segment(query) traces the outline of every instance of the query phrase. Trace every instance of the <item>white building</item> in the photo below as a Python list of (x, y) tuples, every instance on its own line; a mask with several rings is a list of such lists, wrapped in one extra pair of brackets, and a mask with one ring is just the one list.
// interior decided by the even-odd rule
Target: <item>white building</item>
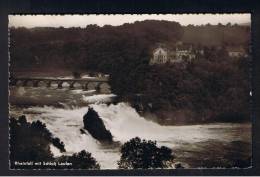
[(248, 56), (245, 50), (246, 49), (244, 49), (241, 47), (229, 47), (231, 46), (227, 47), (228, 55), (233, 58), (246, 57)]
[(194, 59), (195, 59), (196, 56), (194, 51), (191, 45), (189, 45), (177, 44), (176, 48), (172, 50), (169, 50), (165, 48), (162, 48), (161, 46), (157, 48), (153, 51), (153, 56), (150, 61), (150, 64), (164, 64), (168, 62), (171, 63), (175, 63), (185, 61), (190, 61)]
[(186, 60), (190, 61), (194, 59), (195, 59), (196, 56), (195, 53), (194, 53), (191, 45), (180, 45), (182, 46), (177, 46), (176, 49), (175, 54), (176, 56), (176, 60), (182, 60), (180, 61)]
[(150, 64), (163, 64), (167, 62), (168, 60), (168, 54), (167, 50), (162, 48), (163, 47), (158, 47), (158, 48), (154, 50), (153, 55), (153, 56), (150, 61)]

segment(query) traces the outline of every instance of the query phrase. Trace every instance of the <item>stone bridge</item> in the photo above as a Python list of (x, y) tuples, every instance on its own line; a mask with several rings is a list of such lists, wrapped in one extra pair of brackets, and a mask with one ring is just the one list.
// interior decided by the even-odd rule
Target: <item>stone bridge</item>
[(57, 84), (57, 88), (61, 89), (61, 88), (65, 87), (64, 84), (65, 83), (69, 84), (69, 88), (72, 89), (74, 89), (75, 84), (80, 84), (81, 88), (84, 90), (88, 90), (88, 87), (90, 83), (91, 83), (95, 84), (95, 88), (97, 91), (101, 89), (101, 85), (104, 84), (108, 84), (109, 78), (107, 77), (101, 77), (85, 78), (71, 79), (53, 78), (49, 78), (23, 77), (17, 77), (15, 78), (11, 78), (10, 81), (10, 85), (14, 86), (18, 85), (25, 86), (23, 87), (28, 86), (39, 87), (40, 84), (44, 84), (47, 88), (51, 87), (52, 84)]

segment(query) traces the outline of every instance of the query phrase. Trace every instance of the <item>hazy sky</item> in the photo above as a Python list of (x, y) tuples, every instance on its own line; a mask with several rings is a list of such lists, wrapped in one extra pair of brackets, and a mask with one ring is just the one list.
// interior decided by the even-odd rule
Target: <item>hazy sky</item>
[(225, 24), (229, 22), (232, 24), (237, 23), (246, 23), (251, 22), (251, 17), (249, 13), (245, 14), (246, 13), (242, 14), (175, 14), (177, 15), (172, 14), (148, 15), (149, 14), (141, 15), (9, 15), (9, 26), (22, 27), (20, 26), (29, 27), (61, 27), (59, 26), (68, 27), (84, 27), (90, 24), (96, 24), (102, 26), (107, 24), (115, 26), (120, 25), (124, 23), (132, 23), (136, 21), (142, 21), (147, 19), (162, 20), (174, 21), (178, 22), (182, 25), (194, 24), (195, 25), (208, 24), (206, 23), (216, 24), (220, 23)]

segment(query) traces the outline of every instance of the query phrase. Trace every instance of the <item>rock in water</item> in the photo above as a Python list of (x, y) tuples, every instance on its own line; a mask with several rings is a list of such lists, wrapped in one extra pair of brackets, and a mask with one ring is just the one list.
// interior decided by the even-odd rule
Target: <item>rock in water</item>
[(86, 134), (85, 130), (84, 129), (80, 129), (80, 133), (82, 134)]
[(100, 141), (103, 141), (112, 142), (112, 136), (110, 131), (106, 129), (106, 128), (102, 120), (99, 116), (97, 112), (92, 108), (89, 108), (88, 112), (84, 115), (83, 120), (84, 124), (84, 128), (96, 139)]

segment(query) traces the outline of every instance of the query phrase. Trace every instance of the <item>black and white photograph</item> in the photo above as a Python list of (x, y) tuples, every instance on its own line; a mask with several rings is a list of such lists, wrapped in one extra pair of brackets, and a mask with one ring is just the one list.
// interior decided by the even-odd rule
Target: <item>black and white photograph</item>
[(251, 50), (251, 13), (209, 14), (188, 14), (120, 14), (108, 15), (102, 14), (58, 15), (9, 15), (9, 138), (9, 169), (70, 169), (85, 170), (122, 169), (126, 170), (141, 169), (243, 169), (252, 168), (252, 118), (251, 105), (252, 89), (250, 78)]

